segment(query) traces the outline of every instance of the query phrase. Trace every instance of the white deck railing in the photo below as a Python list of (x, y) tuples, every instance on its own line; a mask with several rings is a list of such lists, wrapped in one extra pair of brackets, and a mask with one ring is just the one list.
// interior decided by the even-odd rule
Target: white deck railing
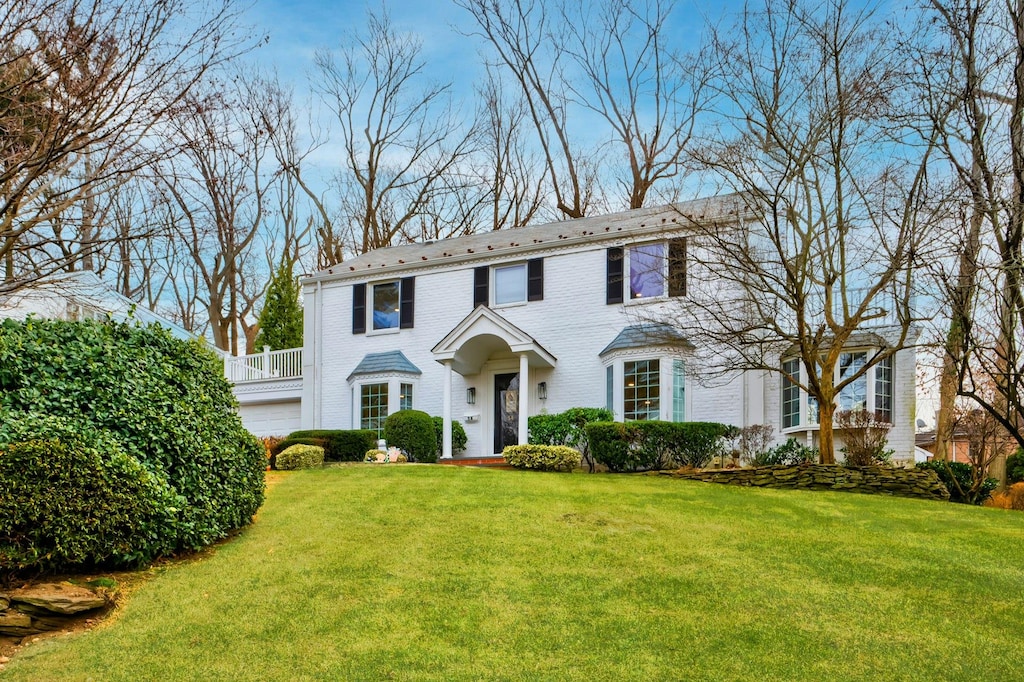
[(225, 375), (228, 380), (234, 383), (275, 379), (298, 378), (302, 377), (302, 348), (272, 351), (266, 346), (263, 353), (225, 358)]

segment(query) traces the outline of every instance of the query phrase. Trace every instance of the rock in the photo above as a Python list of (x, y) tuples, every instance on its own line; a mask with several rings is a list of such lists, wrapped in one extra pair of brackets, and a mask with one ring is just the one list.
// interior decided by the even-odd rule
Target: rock
[(10, 604), (10, 600), (8, 595), (0, 592), (0, 612), (8, 608)]
[(22, 636), (41, 633), (43, 629), (36, 626), (29, 615), (20, 612), (16, 610), (10, 609), (0, 613), (0, 635)]
[(12, 591), (9, 596), (12, 604), (24, 604), (53, 613), (69, 615), (104, 607), (108, 604), (106, 597), (87, 588), (67, 583), (44, 583)]

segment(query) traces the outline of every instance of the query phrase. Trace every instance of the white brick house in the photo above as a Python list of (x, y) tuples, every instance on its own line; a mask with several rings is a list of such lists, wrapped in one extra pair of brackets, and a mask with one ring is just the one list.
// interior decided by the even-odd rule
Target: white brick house
[[(779, 373), (744, 372), (710, 383), (703, 382), (690, 343), (672, 330), (670, 310), (686, 297), (686, 215), (702, 221), (736, 221), (735, 202), (715, 199), (373, 251), (303, 280), (305, 319), (300, 423), (303, 428), (379, 428), (387, 414), (409, 407), (462, 422), (469, 439), (465, 457), (494, 456), (504, 445), (525, 441), (527, 415), (559, 412), (572, 407), (610, 407), (618, 419), (714, 421), (737, 425), (772, 424), (779, 442), (792, 435), (813, 444), (816, 434), (814, 403), (793, 386), (783, 387)], [(901, 457), (910, 457), (914, 446), (915, 355), (911, 348), (878, 366), (844, 392), (841, 402), (881, 410), (891, 415), (890, 447)], [(866, 334), (865, 346), (851, 347), (840, 362), (856, 369), (879, 337)], [(444, 456), (451, 456), (450, 431), (445, 428)]]

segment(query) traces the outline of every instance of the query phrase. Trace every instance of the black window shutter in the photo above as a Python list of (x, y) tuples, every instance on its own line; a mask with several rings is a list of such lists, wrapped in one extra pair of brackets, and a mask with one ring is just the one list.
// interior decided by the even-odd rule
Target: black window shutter
[(482, 266), (474, 268), (474, 301), (473, 305), (474, 309), (480, 305), (487, 305), (489, 301), (489, 276), (490, 270), (489, 266)]
[(623, 303), (623, 298), (624, 251), (622, 247), (612, 247), (607, 249), (606, 304)]
[(527, 268), (527, 301), (539, 301), (544, 299), (544, 258), (536, 258), (528, 261)]
[(686, 238), (674, 238), (669, 241), (669, 248), (668, 293), (669, 297), (686, 296), (686, 255), (687, 249)]
[(367, 285), (363, 283), (353, 285), (352, 326), (352, 334), (361, 334), (366, 332), (366, 291)]
[(400, 329), (414, 328), (414, 305), (415, 277), (407, 277), (400, 280)]

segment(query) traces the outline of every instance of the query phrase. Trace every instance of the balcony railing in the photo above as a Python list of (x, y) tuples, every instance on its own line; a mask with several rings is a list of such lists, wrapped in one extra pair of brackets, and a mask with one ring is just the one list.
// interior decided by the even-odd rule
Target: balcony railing
[(225, 376), (230, 382), (234, 383), (271, 380), (276, 379), (300, 378), (302, 374), (302, 348), (272, 351), (267, 346), (262, 353), (242, 356), (225, 358)]

